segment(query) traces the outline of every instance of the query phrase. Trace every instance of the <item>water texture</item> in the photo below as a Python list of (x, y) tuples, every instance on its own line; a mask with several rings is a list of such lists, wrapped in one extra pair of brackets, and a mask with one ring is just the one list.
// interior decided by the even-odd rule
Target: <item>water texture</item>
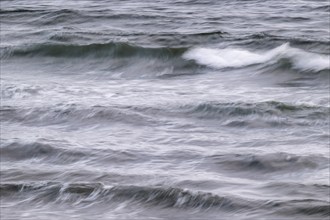
[(327, 0), (266, 1), (252, 0), (169, 0), (146, 1), (128, 0), (123, 1), (69, 0), (64, 1), (2, 0), (0, 6), (1, 42), (0, 46), (1, 72), (0, 219), (147, 219), (293, 219), (328, 219), (330, 214), (330, 6)]

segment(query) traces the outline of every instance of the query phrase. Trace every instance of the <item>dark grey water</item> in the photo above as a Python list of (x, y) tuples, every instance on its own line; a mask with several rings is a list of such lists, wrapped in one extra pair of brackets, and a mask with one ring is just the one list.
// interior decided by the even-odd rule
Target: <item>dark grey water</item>
[(329, 145), (330, 127), (329, 60), (330, 8), (329, 1), (305, 0), (276, 1), (211, 0), (105, 1), (64, 1), (2, 0), (1, 5), (1, 150), (0, 219), (231, 219), (328, 219), (330, 214)]

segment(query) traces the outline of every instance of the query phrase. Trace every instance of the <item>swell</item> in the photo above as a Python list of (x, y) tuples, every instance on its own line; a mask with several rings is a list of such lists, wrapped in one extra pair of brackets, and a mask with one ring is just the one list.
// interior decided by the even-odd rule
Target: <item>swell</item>
[(1, 10), (0, 15), (2, 19), (2, 22), (7, 23), (18, 23), (27, 22), (31, 25), (35, 25), (39, 28), (43, 26), (48, 26), (60, 24), (80, 23), (87, 22), (91, 17), (77, 10), (63, 9), (58, 10), (54, 10), (50, 9), (48, 10), (17, 8), (18, 9)]
[(34, 18), (33, 23), (37, 24), (46, 25), (53, 25), (58, 24), (62, 22), (71, 22), (64, 19), (73, 19), (79, 22), (85, 21), (89, 21), (92, 19), (137, 19), (143, 19), (143, 20), (147, 19), (168, 18), (167, 16), (163, 16), (158, 13), (150, 14), (140, 13), (142, 14), (136, 13), (121, 13), (114, 10), (106, 9), (93, 10), (93, 9), (86, 10), (86, 9), (81, 10), (65, 9), (61, 9), (57, 10), (53, 9), (46, 9), (42, 10), (32, 9), (19, 8), (15, 9), (4, 9), (0, 10), (0, 15), (13, 16), (19, 16), (16, 18), (20, 19), (20, 16), (27, 14)]
[(276, 196), (279, 192), (280, 193), (284, 195), (289, 195), (297, 197), (306, 197), (306, 196), (310, 198), (321, 199), (325, 201), (330, 201), (330, 185), (324, 184), (314, 184), (312, 183), (308, 184), (302, 183), (288, 182), (284, 182), (280, 181), (282, 182), (271, 182), (264, 185), (261, 189), (272, 193)]
[(42, 44), (31, 46), (24, 48), (2, 48), (2, 57), (10, 57), (15, 56), (22, 57), (29, 56), (27, 57), (39, 56), (62, 57), (90, 57), (103, 58), (101, 57), (121, 58), (138, 56), (142, 57), (163, 58), (180, 57), (188, 48), (178, 48), (165, 47), (157, 48), (136, 46), (127, 43), (113, 42), (108, 43), (97, 43), (84, 45), (70, 44)]
[[(152, 34), (146, 33), (140, 34), (139, 38), (140, 37), (143, 38), (150, 42), (154, 42), (161, 45), (168, 46), (168, 45), (181, 47), (183, 46), (190, 47), (196, 45), (202, 44), (219, 43), (219, 41), (223, 41), (231, 37), (228, 32), (216, 30), (212, 31), (199, 32), (186, 33), (182, 33), (178, 32), (174, 33), (170, 32)], [(127, 35), (130, 36), (132, 35)]]
[(223, 103), (219, 102), (206, 102), (182, 105), (178, 108), (173, 108), (171, 111), (172, 114), (177, 114), (181, 117), (194, 118), (204, 120), (216, 120), (226, 126), (240, 127), (253, 126), (251, 127), (286, 126), (297, 125), (304, 126), (328, 124), (327, 121), (330, 115), (330, 109), (327, 107), (303, 105), (296, 105), (287, 103), (272, 101), (260, 102), (255, 103), (245, 102), (227, 102)]
[(43, 15), (38, 17), (37, 19), (33, 21), (36, 25), (57, 25), (63, 23), (67, 24), (69, 22), (82, 23), (94, 21), (99, 20), (101, 21), (108, 20), (108, 21), (120, 19), (121, 20), (127, 20), (132, 19), (136, 20), (139, 19), (144, 20), (159, 19), (163, 19), (167, 17), (160, 15), (156, 13), (152, 14), (138, 13), (135, 14), (131, 13), (119, 13), (115, 11), (111, 10), (80, 10), (60, 9), (62, 10), (46, 11)]
[(7, 162), (20, 161), (31, 160), (45, 163), (54, 164), (68, 164), (85, 161), (91, 161), (95, 160), (97, 163), (102, 164), (117, 163), (115, 164), (130, 163), (135, 163), (143, 159), (140, 158), (147, 158), (151, 156), (141, 152), (136, 152), (133, 150), (129, 151), (123, 150), (114, 150), (109, 148), (105, 149), (87, 148), (78, 148), (70, 145), (66, 143), (57, 142), (50, 144), (37, 141), (35, 142), (18, 142), (2, 143), (0, 149), (0, 160), (3, 162)]
[(44, 10), (38, 10), (34, 9), (34, 10), (29, 9), (25, 9), (21, 8), (22, 9), (17, 8), (19, 9), (7, 9), (9, 10), (0, 9), (0, 15), (13, 14), (29, 13), (32, 13), (45, 12)]
[(275, 213), (286, 216), (291, 216), (296, 215), (301, 216), (305, 216), (309, 218), (313, 219), (313, 217), (320, 217), (327, 218), (330, 214), (330, 203), (326, 201), (314, 199), (302, 199), (300, 200), (279, 201), (276, 201), (268, 203), (269, 206), (274, 207)]
[(71, 163), (76, 162), (82, 160), (88, 156), (92, 156), (87, 153), (77, 149), (77, 150), (70, 149), (70, 146), (65, 146), (68, 148), (63, 148), (59, 146), (53, 146), (49, 144), (45, 144), (37, 142), (29, 143), (25, 143), (25, 144), (17, 142), (6, 144), (2, 144), (0, 150), (1, 154), (0, 157), (2, 162), (9, 161), (13, 161), (33, 159), (37, 159), (46, 161), (51, 162), (60, 161), (60, 164), (66, 163)]
[[(64, 42), (58, 43), (54, 43), (36, 44), (31, 46), (9, 47), (2, 47), (0, 51), (1, 58), (20, 57), (45, 57), (68, 58), (93, 58), (98, 59), (102, 58), (115, 59), (129, 58), (133, 60), (138, 60), (139, 58), (164, 60), (171, 62), (167, 64), (180, 68), (181, 66), (190, 68), (189, 69), (194, 75), (196, 70), (200, 66), (217, 69), (242, 68), (252, 66), (256, 66), (260, 68), (261, 72), (270, 72), (288, 70), (298, 71), (300, 73), (324, 73), (321, 77), (328, 75), (330, 69), (329, 56), (325, 54), (315, 53), (292, 47), (287, 43), (273, 49), (266, 51), (252, 51), (242, 48), (227, 48), (221, 49), (197, 47), (193, 48), (189, 46), (167, 47), (149, 47), (141, 46), (120, 42), (81, 44), (70, 43), (72, 36), (62, 36), (51, 37)], [(216, 32), (200, 33), (189, 37), (196, 39), (199, 37), (206, 38), (220, 35)], [(303, 44), (310, 45), (310, 42), (301, 40), (298, 44)], [(244, 43), (246, 47), (249, 43)], [(180, 41), (184, 41), (183, 37)], [(190, 74), (185, 72), (184, 74)]]
[(115, 106), (82, 106), (73, 104), (69, 105), (59, 105), (39, 107), (24, 108), (18, 109), (8, 106), (3, 106), (0, 110), (0, 117), (1, 121), (21, 123), (32, 125), (43, 125), (70, 124), (79, 126), (98, 123), (103, 124), (116, 122), (137, 125), (159, 125), (163, 120), (178, 118), (186, 118), (204, 120), (215, 120), (226, 126), (242, 127), (251, 126), (283, 126), (298, 125), (302, 126), (321, 125), (329, 125), (330, 108), (323, 106), (300, 105), (271, 101), (266, 102), (258, 102), (256, 103), (242, 102), (223, 103), (219, 102), (206, 102), (180, 105), (168, 104), (160, 107), (150, 106), (133, 106), (129, 105)]
[(9, 99), (21, 97), (22, 98), (26, 98), (26, 97), (38, 95), (41, 91), (42, 93), (42, 88), (39, 86), (32, 86), (24, 84), (15, 85), (13, 84), (8, 84), (2, 83), (1, 88), (1, 96), (2, 100), (5, 99)]
[(248, 212), (255, 211), (274, 214), (275, 213), (284, 216), (289, 216), (296, 215), (313, 217), (322, 216), (324, 217), (329, 215), (329, 203), (322, 200), (310, 199), (292, 200), (282, 201), (252, 200), (227, 196), (220, 196), (215, 194), (204, 192), (187, 190), (179, 188), (171, 187), (138, 186), (130, 185), (107, 186), (100, 183), (69, 183), (63, 184), (56, 182), (39, 182), (34, 183), (0, 183), (0, 193), (1, 197), (21, 198), (26, 197), (24, 202), (41, 204), (58, 203), (68, 203), (76, 205), (84, 204), (117, 203), (125, 205), (142, 205), (148, 207), (156, 207), (176, 209), (209, 210), (220, 210), (227, 213)]
[(220, 208), (229, 211), (233, 211), (251, 207), (251, 202), (249, 203), (241, 199), (229, 198), (223, 197), (209, 193), (199, 192), (194, 192), (180, 188), (166, 187), (140, 186), (129, 185), (111, 186), (106, 186), (101, 183), (79, 183), (63, 184), (51, 182), (44, 183), (32, 183), (28, 184), (14, 183), (2, 183), (0, 186), (0, 196), (15, 196), (15, 194), (34, 194), (31, 199), (35, 201), (59, 202), (66, 202), (74, 200), (79, 203), (88, 202), (98, 202), (102, 201), (107, 202), (128, 202), (136, 204), (142, 204), (148, 206), (159, 206), (165, 208), (197, 208), (201, 209), (216, 208)]
[(330, 12), (330, 6), (328, 3), (327, 5), (319, 6), (313, 6), (315, 7), (309, 6), (305, 6), (309, 9), (313, 11), (328, 12)]
[(155, 123), (152, 119), (144, 115), (137, 112), (130, 111), (111, 106), (96, 106), (88, 107), (80, 106), (73, 104), (71, 105), (60, 105), (45, 107), (40, 107), (21, 109), (16, 109), (11, 107), (5, 106), (0, 110), (0, 117), (1, 121), (15, 122), (22, 123), (30, 125), (45, 125), (70, 124), (74, 126), (80, 126), (87, 125), (91, 123), (96, 123), (96, 122), (101, 124), (113, 122), (117, 122), (133, 124), (138, 125), (150, 124)]
[(173, 162), (188, 160), (193, 160), (199, 161), (196, 165), (208, 170), (214, 170), (217, 172), (228, 172), (241, 175), (244, 173), (250, 175), (256, 176), (257, 174), (266, 175), (274, 173), (292, 173), (307, 170), (329, 169), (329, 158), (320, 155), (312, 154), (307, 156), (291, 154), (282, 152), (280, 153), (258, 154), (216, 154), (203, 157), (203, 156), (196, 154), (187, 155), (187, 152), (176, 151), (169, 154), (161, 155), (150, 154), (134, 150), (114, 150), (109, 148), (103, 149), (99, 149), (92, 146), (86, 146), (89, 148), (76, 148), (64, 143), (55, 143), (49, 144), (38, 142), (17, 142), (3, 143), (0, 149), (1, 154), (0, 158), (2, 162), (25, 161), (27, 160), (38, 161), (38, 163), (57, 164), (66, 164), (79, 163), (88, 161), (89, 164), (98, 165), (102, 166), (112, 164), (134, 164), (151, 160), (166, 161), (173, 160)]
[(254, 115), (254, 114), (262, 116), (265, 115), (271, 116), (272, 115), (283, 115), (283, 116), (292, 114), (295, 115), (302, 115), (299, 113), (306, 113), (306, 118), (314, 118), (311, 116), (329, 116), (330, 108), (327, 107), (315, 106), (300, 104), (297, 105), (288, 103), (273, 101), (268, 101), (264, 102), (258, 102), (254, 103), (244, 102), (223, 103), (213, 102), (207, 102), (194, 105), (186, 105), (181, 108), (189, 110), (185, 113), (198, 114), (203, 117), (208, 118), (214, 118), (214, 116), (218, 116), (223, 115), (224, 117), (231, 116), (237, 116)]

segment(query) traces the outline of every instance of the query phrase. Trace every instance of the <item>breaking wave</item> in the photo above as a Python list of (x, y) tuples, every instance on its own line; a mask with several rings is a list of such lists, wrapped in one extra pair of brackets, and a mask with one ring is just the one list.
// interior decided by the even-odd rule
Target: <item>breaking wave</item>
[(272, 65), (279, 63), (284, 60), (291, 64), (293, 69), (298, 69), (304, 71), (315, 71), (330, 70), (330, 57), (326, 55), (322, 55), (304, 51), (300, 49), (296, 48), (290, 47), (289, 42), (282, 45), (269, 51), (263, 52), (253, 52), (245, 49), (237, 48), (214, 49), (210, 48), (199, 48), (199, 47), (188, 50), (187, 52), (183, 54), (183, 57), (188, 60), (195, 60), (198, 64), (207, 66), (213, 68), (219, 69), (224, 68), (237, 68), (244, 67), (257, 64)]
[(31, 46), (13, 47), (2, 47), (0, 53), (2, 58), (7, 58), (15, 56), (22, 57), (53, 57), (76, 58), (109, 58), (113, 59), (128, 58), (134, 59), (141, 58), (167, 60), (173, 61), (173, 65), (176, 66), (180, 63), (184, 66), (195, 67), (191, 71), (198, 65), (206, 66), (212, 68), (218, 69), (233, 68), (240, 68), (248, 66), (258, 65), (263, 68), (267, 67), (298, 70), (302, 72), (314, 72), (329, 71), (330, 67), (330, 59), (329, 55), (312, 53), (296, 48), (292, 47), (287, 43), (268, 51), (262, 52), (255, 52), (240, 48), (232, 48), (218, 49), (199, 47), (192, 48), (188, 47), (145, 47), (122, 42), (110, 42), (108, 43), (78, 44), (57, 44), (53, 43), (45, 44), (39, 44)]

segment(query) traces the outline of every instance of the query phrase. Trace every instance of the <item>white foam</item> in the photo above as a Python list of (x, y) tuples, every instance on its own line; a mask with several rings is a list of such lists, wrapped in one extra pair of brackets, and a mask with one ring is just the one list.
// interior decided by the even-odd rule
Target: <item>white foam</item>
[(317, 54), (304, 51), (300, 49), (292, 48), (288, 52), (287, 56), (292, 59), (293, 63), (293, 67), (298, 69), (307, 70), (321, 71), (322, 70), (330, 69), (330, 56)]
[(221, 68), (232, 67), (236, 68), (250, 65), (266, 63), (276, 63), (280, 59), (285, 58), (290, 59), (294, 68), (305, 70), (313, 70), (318, 71), (326, 69), (330, 69), (330, 57), (326, 55), (321, 55), (309, 52), (304, 51), (300, 49), (290, 47), (289, 42), (271, 50), (264, 52), (252, 52), (244, 49), (234, 48), (217, 49), (207, 48), (194, 48), (186, 52), (182, 57), (188, 60), (195, 60), (199, 64), (208, 66), (214, 68)]

